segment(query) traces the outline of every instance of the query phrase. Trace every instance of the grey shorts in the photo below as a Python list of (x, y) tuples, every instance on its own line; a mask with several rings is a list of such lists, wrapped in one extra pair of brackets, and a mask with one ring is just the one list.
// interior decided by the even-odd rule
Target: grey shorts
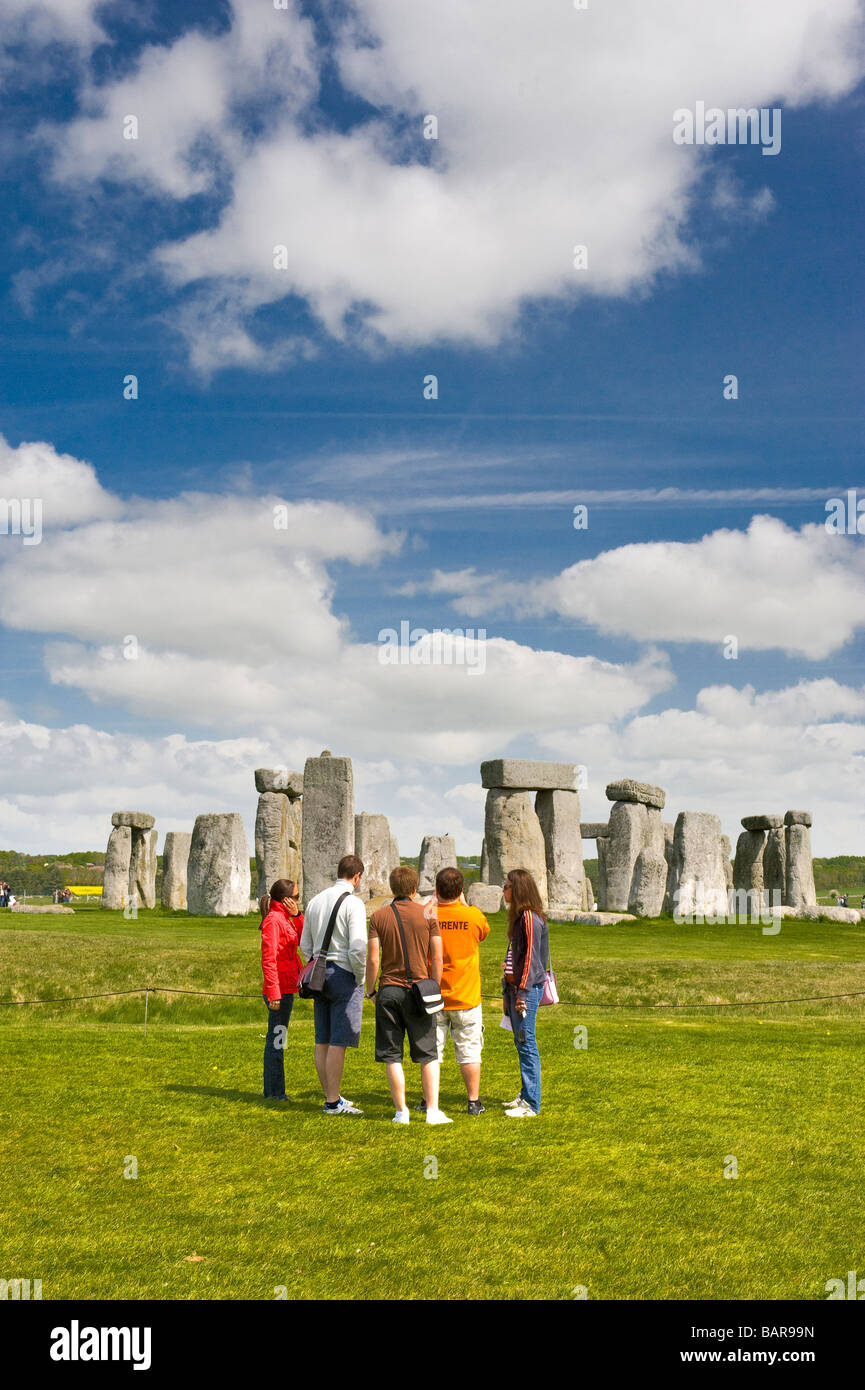
[(329, 961), (326, 966), (324, 990), (324, 998), (314, 998), (314, 1027), (316, 1044), (358, 1048), (360, 1039), (363, 999), (363, 984), (357, 985), (353, 973)]

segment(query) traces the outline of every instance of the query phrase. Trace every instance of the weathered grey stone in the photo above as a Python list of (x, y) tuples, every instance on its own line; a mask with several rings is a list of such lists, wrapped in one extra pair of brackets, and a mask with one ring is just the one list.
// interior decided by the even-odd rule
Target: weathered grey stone
[(247, 915), (250, 901), (251, 879), (248, 844), (241, 816), (236, 813), (198, 815), (192, 833), (187, 874), (188, 909), (190, 914), (212, 916)]
[(535, 808), (544, 838), (549, 912), (554, 916), (564, 911), (583, 909), (584, 875), (580, 821), (580, 806), (579, 795), (576, 791), (544, 790), (538, 792), (535, 799)]
[(675, 827), (674, 823), (663, 822), (664, 840), (664, 852), (667, 865), (667, 877), (663, 907), (664, 913), (673, 913), (675, 904), (675, 896), (677, 885), (677, 863), (675, 851)]
[(419, 893), (431, 893), (434, 889), (436, 876), (439, 870), (446, 867), (458, 867), (454, 841), (450, 835), (424, 836), (421, 846), (419, 858)]
[(581, 905), (581, 911), (586, 912), (593, 910), (595, 901), (593, 887), (588, 875), (584, 873), (583, 884), (583, 891)]
[(259, 796), (255, 827), (255, 851), (257, 874), (257, 888), (259, 897), (266, 893), (278, 878), (288, 878), (301, 884), (300, 801), (292, 803), (284, 793), (266, 792)]
[(183, 832), (175, 831), (166, 833), (163, 849), (163, 864), (161, 894), (161, 902), (163, 907), (169, 910), (185, 910), (187, 906), (187, 869), (192, 837), (191, 832)]
[(833, 921), (851, 923), (857, 923), (862, 920), (863, 914), (857, 909), (815, 904), (808, 904), (793, 910), (796, 919), (817, 921), (823, 918)]
[(665, 805), (666, 793), (662, 788), (650, 784), (646, 784), (630, 779), (622, 779), (607, 785), (605, 794), (611, 802), (622, 802), (642, 804), (661, 810)]
[(140, 907), (153, 908), (156, 901), (157, 845), (158, 835), (156, 830), (141, 830), (134, 827), (131, 832), (132, 838), (129, 878), (129, 899)]
[(676, 864), (676, 884), (674, 910), (682, 918), (695, 914), (725, 918), (727, 913), (727, 890), (721, 842), (721, 824), (718, 817), (710, 813), (680, 812), (676, 822), (674, 836), (674, 852)]
[(732, 849), (729, 837), (725, 833), (721, 837), (722, 852), (724, 865), (725, 877), (728, 890), (733, 887), (734, 881), (732, 858)]
[(124, 825), (113, 828), (109, 836), (106, 852), (103, 879), (102, 906), (116, 910), (123, 908), (128, 900), (132, 834), (130, 827)]
[(812, 823), (812, 815), (809, 811), (791, 810), (786, 812), (783, 819), (785, 826), (800, 825), (807, 827), (811, 827)]
[(606, 847), (605, 870), (605, 897), (604, 910), (611, 912), (624, 912), (628, 910), (633, 873), (639, 853), (646, 846), (649, 835), (648, 811), (645, 803), (617, 801), (612, 807), (610, 817), (610, 832)]
[(580, 829), (582, 839), (596, 839), (600, 837), (607, 837), (609, 834), (609, 822), (581, 822)]
[(784, 903), (797, 908), (814, 905), (817, 901), (814, 881), (809, 827), (803, 822), (787, 823), (785, 838), (786, 868)]
[(274, 769), (255, 769), (255, 787), (259, 793), (281, 793), (293, 800), (303, 796), (304, 781), (302, 772), (294, 771), (283, 767)]
[(493, 913), (499, 911), (502, 906), (502, 886), (478, 882), (473, 882), (466, 891), (466, 899), (469, 904), (478, 908), (485, 913)]
[(391, 837), (387, 817), (382, 814), (361, 812), (355, 815), (355, 852), (364, 863), (365, 871), (358, 890), (361, 899), (368, 899), (389, 893), (389, 874), (394, 865), (391, 859)]
[(764, 856), (766, 839), (765, 832), (761, 829), (746, 829), (738, 836), (733, 874), (733, 885), (736, 890), (740, 889), (762, 893), (764, 885)]
[(764, 830), (768, 830), (779, 827), (783, 824), (783, 817), (779, 815), (766, 814), (762, 815), (746, 816), (741, 819), (741, 823), (744, 829), (752, 831)]
[(599, 836), (596, 841), (598, 868), (598, 881), (596, 899), (598, 910), (602, 912), (606, 910), (606, 861), (607, 847), (609, 842), (608, 837)]
[(152, 829), (155, 823), (155, 818), (151, 814), (135, 811), (117, 811), (112, 814), (112, 827), (126, 827), (143, 831), (148, 831)]
[(565, 915), (561, 920), (577, 922), (590, 925), (613, 925), (621, 921), (633, 921), (637, 920), (633, 915), (626, 913), (610, 913), (598, 911), (590, 911), (586, 912), (572, 912)]
[(514, 869), (524, 869), (534, 877), (544, 906), (548, 903), (546, 861), (543, 832), (535, 809), (531, 792), (500, 789), (488, 789), (485, 812), (485, 833), (489, 862), (489, 874), (491, 882), (503, 884), (508, 872)]
[(391, 868), (399, 866), (401, 862), (398, 842), (396, 837), (391, 831), (390, 838), (390, 860)]
[[(776, 893), (780, 895), (775, 901), (779, 904), (783, 903), (786, 885), (786, 836), (783, 824), (768, 830), (763, 856), (763, 884), (765, 892), (769, 894)], [(770, 896), (769, 904), (774, 900)]]
[(638, 917), (657, 917), (662, 911), (665, 893), (667, 876), (667, 863), (664, 854), (652, 848), (644, 848), (638, 854), (632, 878), (629, 902), (629, 912)]
[(482, 841), (479, 878), (482, 883), (489, 883), (489, 862), (485, 837)]
[(344, 855), (353, 853), (355, 835), (353, 773), (351, 759), (344, 757), (334, 757), (326, 751), (320, 757), (307, 759), (304, 771), (302, 866), (304, 903), (335, 881), (338, 863)]
[(480, 768), (482, 786), (486, 789), (534, 790), (563, 790), (576, 791), (578, 787), (578, 764), (508, 758), (483, 761)]

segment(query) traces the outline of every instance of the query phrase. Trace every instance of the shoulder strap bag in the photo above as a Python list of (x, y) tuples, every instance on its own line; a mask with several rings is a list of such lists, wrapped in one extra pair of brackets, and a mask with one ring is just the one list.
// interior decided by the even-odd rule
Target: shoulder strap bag
[(339, 910), (345, 899), (351, 895), (349, 890), (339, 896), (333, 907), (319, 952), (308, 961), (300, 976), (298, 994), (303, 998), (315, 998), (323, 995), (327, 957)]
[(549, 931), (548, 934), (548, 945), (546, 975), (542, 994), (538, 1006), (549, 1005), (555, 1005), (560, 1002), (555, 975), (552, 968), (549, 944)]
[(430, 978), (415, 980), (410, 968), (403, 926), (395, 900), (391, 905), (396, 919), (403, 955), (405, 971), (412, 997), (418, 1008), (429, 1016), (433, 1016), (443, 1010), (443, 1000), (439, 985)]

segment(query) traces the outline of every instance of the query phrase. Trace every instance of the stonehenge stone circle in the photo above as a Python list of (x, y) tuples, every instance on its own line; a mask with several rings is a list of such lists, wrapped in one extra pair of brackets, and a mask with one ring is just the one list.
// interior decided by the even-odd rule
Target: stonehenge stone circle
[(504, 884), (508, 871), (515, 869), (525, 869), (535, 878), (545, 910), (548, 902), (546, 852), (543, 833), (530, 790), (512, 790), (501, 788), (488, 789), (485, 811), (485, 835), (489, 864), (489, 877), (492, 882)]
[(260, 793), (281, 793), (293, 800), (300, 798), (303, 794), (304, 779), (303, 774), (297, 771), (291, 771), (285, 768), (275, 769), (256, 769), (254, 774), (256, 790)]
[(172, 831), (166, 833), (163, 849), (163, 868), (161, 892), (161, 903), (164, 908), (170, 910), (183, 910), (187, 908), (187, 869), (192, 837), (191, 832)]
[(450, 835), (424, 836), (421, 846), (419, 858), (419, 893), (431, 893), (434, 889), (436, 876), (439, 870), (446, 867), (458, 867), (454, 841)]
[(198, 815), (191, 838), (187, 875), (188, 910), (190, 914), (211, 916), (246, 915), (249, 910), (251, 881), (248, 843), (241, 816), (236, 813)]
[(305, 903), (335, 881), (338, 863), (344, 855), (354, 853), (355, 833), (353, 772), (350, 757), (334, 757), (327, 749), (320, 756), (306, 759), (303, 777), (303, 820), (302, 855), (303, 899)]
[(585, 899), (584, 875), (579, 796), (577, 791), (538, 790), (535, 800), (535, 808), (544, 840), (549, 911), (552, 916), (571, 910), (582, 910)]
[(155, 818), (147, 813), (132, 811), (120, 811), (112, 813), (112, 827), (127, 827), (134, 830), (145, 831), (151, 830), (155, 823)]
[(474, 882), (467, 888), (466, 899), (469, 905), (477, 907), (484, 913), (493, 913), (499, 910), (502, 905), (502, 886), (479, 882)]
[(103, 881), (102, 905), (107, 908), (120, 909), (125, 906), (129, 896), (129, 874), (131, 858), (132, 834), (130, 827), (121, 825), (113, 828), (109, 836), (106, 852)]
[(394, 865), (391, 858), (391, 836), (387, 817), (382, 814), (361, 812), (355, 815), (355, 842), (354, 851), (363, 862), (366, 869), (358, 891), (359, 896), (366, 900), (389, 893), (389, 874)]
[(481, 782), (484, 789), (535, 790), (561, 790), (576, 791), (578, 787), (578, 766), (572, 763), (561, 763), (509, 758), (481, 762)]

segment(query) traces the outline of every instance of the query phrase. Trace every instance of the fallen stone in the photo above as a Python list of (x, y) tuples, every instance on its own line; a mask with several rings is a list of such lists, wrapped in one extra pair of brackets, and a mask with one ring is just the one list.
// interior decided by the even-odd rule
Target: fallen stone
[(475, 906), (485, 913), (494, 913), (503, 908), (502, 886), (478, 882), (473, 882), (466, 891), (466, 899), (469, 905)]
[(121, 825), (113, 828), (109, 836), (106, 852), (103, 879), (102, 907), (117, 910), (122, 909), (128, 900), (129, 892), (129, 874), (132, 845), (132, 832), (129, 826)]
[(192, 833), (175, 831), (166, 833), (163, 849), (163, 865), (161, 895), (162, 906), (168, 910), (185, 910), (187, 906), (187, 869), (192, 837)]
[(488, 855), (490, 881), (503, 884), (509, 871), (521, 868), (532, 874), (538, 887), (541, 900), (545, 907), (548, 901), (547, 886), (546, 853), (543, 834), (530, 791), (493, 788), (487, 791), (485, 814), (485, 837)]
[(549, 911), (553, 915), (561, 911), (583, 909), (584, 877), (582, 842), (580, 828), (580, 806), (579, 795), (576, 791), (544, 790), (538, 792), (535, 799), (535, 810), (539, 820), (544, 840)]
[(154, 816), (147, 813), (132, 811), (117, 811), (112, 814), (112, 827), (126, 827), (143, 831), (150, 831), (156, 822)]
[(863, 914), (857, 909), (817, 904), (808, 904), (795, 909), (788, 909), (797, 919), (816, 921), (823, 919), (836, 922), (857, 923), (863, 919)]
[(783, 825), (783, 817), (779, 815), (767, 815), (760, 815), (748, 816), (741, 818), (741, 824), (744, 829), (751, 831), (769, 830)]
[(261, 768), (254, 771), (256, 790), (260, 793), (281, 793), (293, 800), (303, 796), (304, 778), (302, 773), (285, 768), (267, 769)]
[(530, 790), (557, 790), (578, 791), (578, 765), (574, 764), (507, 758), (481, 762), (481, 785), (486, 789)]
[(29, 905), (17, 904), (7, 910), (17, 913), (42, 914), (40, 913), (61, 914), (74, 914), (74, 910), (71, 906), (55, 904), (49, 905)]
[(593, 912), (571, 912), (555, 920), (570, 921), (591, 925), (613, 925), (622, 921), (634, 921), (638, 920), (632, 915), (627, 913), (611, 913), (597, 911)]
[(605, 794), (610, 802), (624, 802), (642, 804), (661, 810), (665, 806), (666, 794), (662, 788), (650, 784), (646, 784), (630, 779), (622, 779), (607, 785)]
[(812, 823), (812, 815), (809, 811), (791, 810), (786, 812), (783, 819), (785, 826), (800, 825), (807, 827), (811, 827)]
[(241, 816), (236, 813), (206, 814), (198, 816), (192, 833), (187, 876), (188, 909), (191, 915), (219, 916), (244, 915), (249, 911), (251, 880), (248, 844)]
[(325, 888), (335, 882), (338, 863), (344, 855), (354, 853), (355, 834), (353, 773), (351, 759), (344, 757), (333, 757), (326, 749), (320, 757), (307, 759), (304, 770), (302, 862), (303, 898), (305, 903)]
[(355, 852), (365, 865), (365, 871), (357, 893), (363, 900), (386, 894), (389, 890), (389, 874), (394, 865), (391, 859), (391, 837), (387, 817), (382, 814), (361, 812), (355, 815)]
[(434, 891), (436, 876), (440, 869), (447, 867), (458, 867), (454, 841), (450, 835), (424, 836), (421, 846), (419, 858), (419, 893), (430, 893)]

